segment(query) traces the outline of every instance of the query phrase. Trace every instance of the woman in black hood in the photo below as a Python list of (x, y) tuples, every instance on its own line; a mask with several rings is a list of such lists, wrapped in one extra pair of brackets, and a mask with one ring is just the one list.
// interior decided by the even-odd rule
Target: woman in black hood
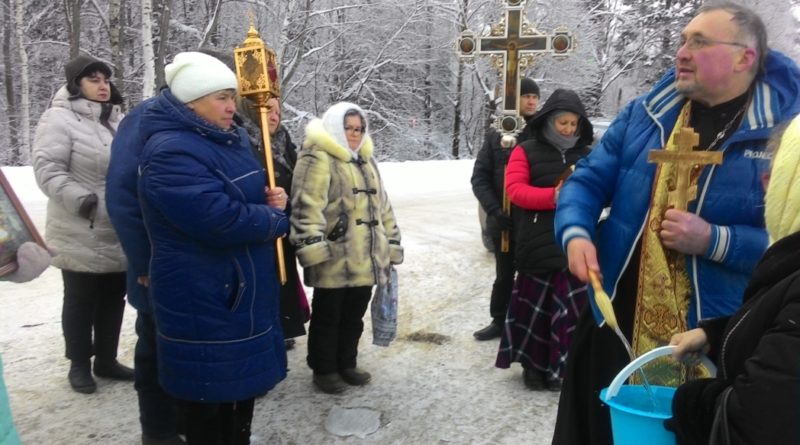
[(557, 89), (528, 124), (534, 137), (515, 147), (509, 160), (505, 178), (506, 191), (513, 205), (512, 211), (516, 243), (515, 260), (518, 271), (496, 362), (496, 367), (509, 368), (512, 362), (519, 362), (523, 368), (523, 381), (529, 389), (559, 390), (570, 339), (580, 311), (586, 303), (587, 296), (586, 285), (572, 276), (568, 270), (566, 258), (554, 239), (554, 216), (559, 191), (565, 178), (578, 160), (587, 155), (593, 138), (593, 129), (578, 95), (573, 90)]

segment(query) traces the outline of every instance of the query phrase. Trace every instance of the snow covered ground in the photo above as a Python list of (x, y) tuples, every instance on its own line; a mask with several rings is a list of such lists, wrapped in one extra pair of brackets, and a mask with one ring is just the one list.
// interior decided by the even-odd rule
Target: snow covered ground
[[(372, 346), (368, 312), (359, 351), (359, 365), (373, 373), (372, 384), (334, 396), (319, 392), (311, 385), (311, 372), (305, 363), (306, 339), (302, 336), (289, 354), (289, 376), (269, 394), (257, 400), (253, 426), (253, 444), (550, 444), (558, 397), (556, 393), (528, 391), (523, 385), (518, 364), (506, 371), (493, 367), (498, 341), (476, 342), (470, 334), (489, 321), (488, 304), (494, 269), (492, 256), (481, 245), (476, 202), (469, 186), (473, 160), (389, 163), (380, 166), (402, 232), (406, 263), (398, 267), (400, 286), (399, 338), (387, 348)], [(139, 443), (138, 407), (133, 385), (98, 379), (98, 392), (88, 396), (75, 393), (69, 388), (60, 321), (62, 290), (60, 271), (51, 267), (36, 281), (24, 284), (0, 283), (0, 347), (15, 421), (24, 444), (112, 444), (133, 445)], [(364, 438), (335, 436), (324, 427), (329, 413), (336, 408), (366, 408), (380, 413), (380, 429)], [(46, 199), (38, 190), (29, 167), (3, 168), (37, 226), (43, 231)], [(133, 360), (135, 311), (127, 307), (120, 346), (120, 361), (130, 365)]]

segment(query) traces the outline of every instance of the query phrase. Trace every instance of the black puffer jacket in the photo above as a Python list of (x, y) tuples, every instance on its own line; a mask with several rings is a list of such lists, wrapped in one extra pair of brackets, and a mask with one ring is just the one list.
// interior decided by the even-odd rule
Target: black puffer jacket
[(673, 401), (674, 418), (671, 423), (677, 434), (679, 444), (708, 444), (714, 417), (723, 405), (727, 411), (727, 424), (731, 444), (800, 444), (800, 320), (800, 233), (796, 233), (777, 242), (767, 250), (755, 270), (745, 293), (743, 306), (730, 318), (709, 320), (701, 324), (707, 335), (718, 369), (717, 378), (692, 381), (680, 386)]
[[(500, 238), (500, 230), (492, 214), (502, 208), (502, 201), (504, 182), (504, 173), (512, 148), (502, 148), (501, 143), (501, 134), (493, 128), (486, 131), (483, 146), (476, 157), (471, 181), (473, 192), (482, 207), (487, 214), (487, 231), (495, 238)], [(531, 138), (532, 134), (528, 124), (517, 137), (518, 144)]]
[[(535, 137), (524, 142), (518, 146), (526, 155), (530, 176), (529, 185), (539, 188), (554, 188), (559, 177), (569, 167), (589, 153), (589, 146), (593, 139), (593, 128), (586, 115), (585, 109), (576, 93), (570, 90), (556, 89), (543, 107), (531, 120), (529, 125)], [(512, 208), (516, 246), (515, 255), (517, 270), (531, 274), (544, 273), (562, 269), (567, 266), (566, 258), (555, 241), (554, 228), (555, 208), (539, 209), (522, 208), (515, 205)], [(579, 138), (573, 147), (562, 152), (549, 142), (543, 135), (543, 130), (550, 116), (557, 111), (569, 111), (579, 115), (578, 130)]]

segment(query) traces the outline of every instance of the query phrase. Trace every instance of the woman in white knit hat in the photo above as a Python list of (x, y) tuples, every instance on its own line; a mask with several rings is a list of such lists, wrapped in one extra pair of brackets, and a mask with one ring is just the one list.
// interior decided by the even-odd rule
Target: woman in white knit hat
[(690, 381), (679, 387), (673, 401), (673, 418), (667, 421), (667, 426), (676, 432), (679, 444), (800, 444), (800, 428), (796, 425), (800, 416), (800, 117), (796, 117), (781, 136), (774, 137), (779, 143), (767, 181), (765, 223), (772, 243), (759, 262), (746, 289), (742, 307), (733, 316), (702, 321), (699, 328), (673, 336), (671, 344), (677, 345), (676, 358), (692, 357), (700, 352), (706, 353), (716, 362), (718, 369), (717, 378)]
[(166, 68), (167, 87), (142, 116), (141, 128), (147, 141), (140, 163), (139, 194), (152, 248), (150, 283), (158, 333), (159, 378), (164, 390), (187, 405), (187, 440), (189, 444), (248, 445), (255, 396), (265, 393), (285, 377), (287, 363), (279, 316), (274, 240), (288, 232), (288, 220), (284, 212), (287, 196), (282, 188), (265, 191), (265, 173), (252, 154), (246, 132), (233, 124), (237, 83), (235, 74), (219, 60), (198, 52), (179, 53)]

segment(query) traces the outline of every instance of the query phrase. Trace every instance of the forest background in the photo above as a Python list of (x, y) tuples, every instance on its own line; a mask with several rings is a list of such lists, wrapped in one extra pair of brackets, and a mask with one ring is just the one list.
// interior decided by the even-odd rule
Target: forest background
[[(0, 104), (0, 165), (27, 165), (36, 122), (65, 81), (63, 65), (81, 52), (103, 60), (114, 68), (114, 82), (124, 95), (126, 110), (156, 93), (164, 78), (164, 66), (177, 53), (206, 47), (229, 53), (244, 40), (251, 16), (264, 41), (276, 51), (280, 70), (284, 121), (296, 142), (302, 141), (304, 124), (338, 101), (352, 101), (367, 109), (380, 160), (416, 160), (470, 158), (477, 153), (491, 114), (498, 104), (500, 77), (487, 58), (479, 57), (470, 65), (457, 56), (454, 43), (465, 28), (482, 35), (502, 19), (505, 2), (497, 0), (5, 0), (0, 0), (2, 70)], [(647, 90), (673, 63), (680, 30), (705, 2), (698, 0), (528, 0), (524, 15), (537, 31), (548, 34), (563, 26), (572, 32), (576, 40), (575, 51), (563, 59), (541, 54), (523, 73), (538, 80), (544, 99), (557, 87), (577, 90), (592, 117), (611, 119), (626, 102)], [(768, 27), (770, 46), (800, 59), (800, 0), (750, 0), (743, 3), (759, 12)]]

